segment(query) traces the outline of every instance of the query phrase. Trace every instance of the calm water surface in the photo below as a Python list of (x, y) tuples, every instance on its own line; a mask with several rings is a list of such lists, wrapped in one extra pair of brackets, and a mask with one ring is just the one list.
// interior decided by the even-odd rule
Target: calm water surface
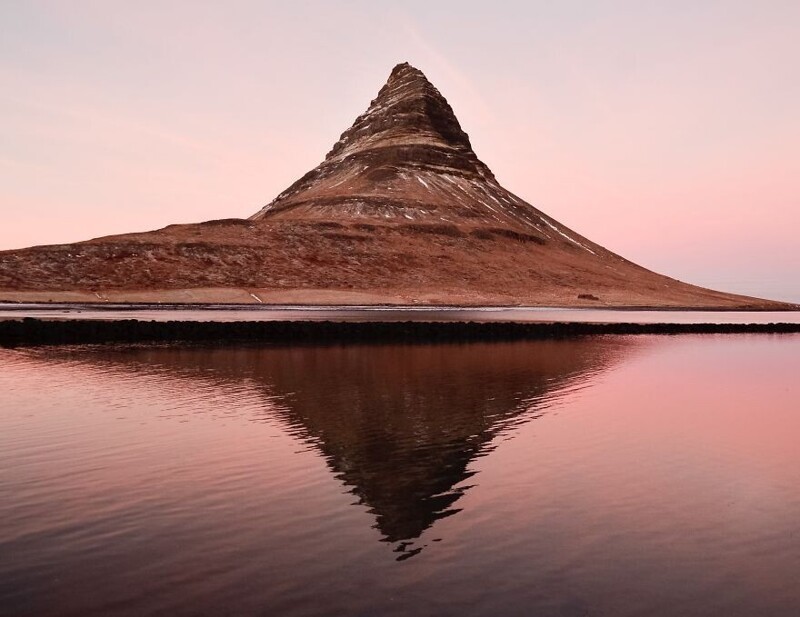
[(0, 304), (0, 320), (27, 317), (64, 320), (75, 319), (114, 320), (128, 319), (164, 321), (176, 320), (185, 321), (309, 321), (462, 321), (488, 322), (499, 321), (533, 322), (636, 323), (694, 323), (698, 324), (719, 323), (800, 323), (800, 311), (688, 311), (572, 309), (518, 307), (425, 307), (417, 306), (395, 307), (362, 307), (344, 306), (332, 307), (288, 306), (282, 307), (251, 305), (234, 307), (230, 305), (178, 306), (101, 304), (87, 305), (73, 304)]
[(592, 337), (563, 341), (454, 345), (165, 347), (119, 346), (0, 350), (0, 614), (7, 615), (748, 615), (800, 615), (800, 335), (708, 335), (668, 337)]

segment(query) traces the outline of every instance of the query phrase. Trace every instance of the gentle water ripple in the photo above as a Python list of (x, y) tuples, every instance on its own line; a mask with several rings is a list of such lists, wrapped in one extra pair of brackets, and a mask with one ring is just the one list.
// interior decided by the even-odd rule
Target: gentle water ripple
[(800, 610), (796, 580), (800, 567), (800, 455), (797, 451), (800, 336), (587, 337), (573, 340), (491, 344), (268, 347), (101, 346), (0, 351), (0, 615), (156, 615), (160, 614), (401, 615), (796, 615)]
[(30, 317), (40, 319), (70, 320), (75, 319), (88, 320), (197, 321), (226, 322), (249, 321), (343, 321), (347, 322), (398, 321), (546, 322), (703, 324), (800, 323), (800, 311), (717, 311), (643, 310), (575, 308), (503, 307), (437, 307), (415, 306), (398, 307), (384, 306), (332, 306), (328, 307), (298, 306), (223, 305), (181, 306), (106, 304), (79, 305), (23, 304), (0, 303), (0, 320)]

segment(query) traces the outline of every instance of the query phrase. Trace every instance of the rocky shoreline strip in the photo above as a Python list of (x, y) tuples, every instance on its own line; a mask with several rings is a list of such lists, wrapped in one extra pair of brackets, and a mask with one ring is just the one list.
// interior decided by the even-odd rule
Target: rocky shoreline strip
[(402, 322), (272, 321), (217, 322), (120, 320), (116, 321), (88, 320), (53, 321), (27, 318), (21, 320), (0, 321), (0, 347), (48, 345), (119, 343), (206, 342), (222, 343), (262, 342), (286, 344), (397, 342), (443, 342), (498, 341), (563, 338), (576, 336), (654, 334), (660, 335), (695, 334), (761, 333), (767, 334), (800, 333), (800, 323), (734, 324), (649, 324), (627, 323), (586, 323), (458, 322), (406, 321)]

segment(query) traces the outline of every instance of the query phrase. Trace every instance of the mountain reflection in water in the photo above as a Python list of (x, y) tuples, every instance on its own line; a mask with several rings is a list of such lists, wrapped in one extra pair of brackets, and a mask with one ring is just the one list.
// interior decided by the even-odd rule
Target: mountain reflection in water
[(438, 616), (530, 615), (735, 616), (800, 614), (800, 524), (799, 383), (800, 336), (589, 337), (557, 341), (496, 344), (297, 346), (114, 346), (0, 349), (0, 615), (137, 617), (145, 615)]
[(383, 540), (395, 544), (402, 560), (421, 551), (413, 542), (439, 519), (458, 513), (458, 498), (469, 488), (470, 461), (493, 450), (493, 440), (504, 431), (538, 416), (555, 396), (581, 386), (587, 377), (609, 366), (634, 346), (633, 338), (589, 337), (570, 341), (539, 341), (520, 343), (441, 345), (377, 345), (373, 346), (190, 348), (171, 347), (100, 350), (76, 356), (81, 363), (122, 368), (127, 372), (154, 372), (182, 380), (197, 380), (223, 388), (245, 385), (260, 392), (270, 404), (264, 408), (324, 456), (330, 469), (371, 512)]

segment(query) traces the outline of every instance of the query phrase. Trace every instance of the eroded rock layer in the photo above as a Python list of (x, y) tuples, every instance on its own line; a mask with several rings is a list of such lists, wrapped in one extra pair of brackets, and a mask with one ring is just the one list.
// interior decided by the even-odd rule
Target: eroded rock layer
[(475, 154), (451, 107), (420, 70), (402, 63), (393, 70), (387, 83), (370, 106), (341, 137), (321, 164), (279, 195), (252, 218), (277, 220), (368, 219), (498, 226), (521, 231), (541, 241), (552, 239), (569, 242), (591, 253), (601, 249), (501, 187), (490, 170)]

